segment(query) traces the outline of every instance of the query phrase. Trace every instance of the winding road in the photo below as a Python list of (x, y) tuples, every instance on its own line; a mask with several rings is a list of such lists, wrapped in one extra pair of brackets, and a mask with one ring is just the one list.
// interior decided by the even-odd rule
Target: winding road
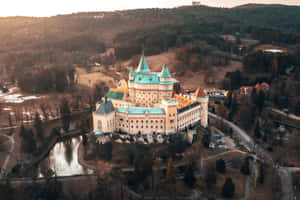
[[(215, 120), (220, 120), (222, 121), (230, 127), (232, 128), (234, 134), (236, 134), (244, 143), (246, 148), (251, 152), (255, 154), (268, 164), (277, 169), (278, 172), (281, 180), (282, 193), (281, 200), (294, 200), (294, 195), (292, 179), (291, 171), (289, 168), (283, 167), (278, 167), (269, 154), (262, 148), (254, 142), (250, 136), (243, 130), (233, 123), (214, 114), (209, 112), (208, 115), (211, 118)], [(247, 199), (246, 197), (245, 200)]]

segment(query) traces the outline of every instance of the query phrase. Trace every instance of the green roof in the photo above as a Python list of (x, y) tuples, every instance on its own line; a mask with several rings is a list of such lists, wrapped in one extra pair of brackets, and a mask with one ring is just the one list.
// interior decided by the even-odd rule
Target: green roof
[(99, 131), (95, 131), (94, 134), (97, 135), (101, 135), (105, 132), (101, 131), (97, 130)]
[(144, 54), (143, 53), (139, 63), (138, 68), (136, 71), (137, 72), (151, 72), (146, 61)]
[(144, 113), (148, 112), (148, 114), (156, 115), (165, 114), (165, 113), (164, 109), (160, 108), (144, 107), (133, 107), (123, 106), (119, 108), (117, 112), (122, 113), (127, 113), (128, 110), (128, 114), (146, 114)]
[(119, 92), (109, 91), (106, 95), (105, 97), (109, 98), (109, 99), (122, 100), (124, 96), (124, 93)]
[(171, 77), (170, 73), (166, 64), (165, 64), (160, 74), (160, 77), (163, 78), (171, 78)]
[(133, 80), (131, 81), (133, 82), (143, 84), (156, 84), (169, 85), (174, 83), (172, 81), (166, 82), (161, 82), (160, 79), (159, 75), (156, 73), (146, 73), (148, 74), (140, 73), (136, 73)]
[(113, 112), (115, 110), (113, 106), (112, 102), (105, 99), (105, 101), (101, 103), (101, 104), (97, 110), (96, 109), (95, 113), (100, 114), (107, 114)]
[(135, 76), (136, 73), (134, 72), (132, 67), (131, 66), (130, 75), (131, 76)]

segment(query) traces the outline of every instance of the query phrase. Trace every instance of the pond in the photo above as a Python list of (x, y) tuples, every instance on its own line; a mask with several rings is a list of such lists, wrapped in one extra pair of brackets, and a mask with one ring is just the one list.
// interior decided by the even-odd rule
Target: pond
[(56, 143), (52, 150), (51, 150), (49, 154), (40, 164), (39, 172), (39, 177), (43, 177), (43, 174), (47, 171), (51, 171), (56, 173), (56, 176), (70, 176), (77, 175), (92, 174), (94, 170), (87, 169), (82, 166), (78, 161), (78, 149), (80, 145), (81, 141), (81, 136), (78, 137), (74, 138), (73, 138), (63, 141)]

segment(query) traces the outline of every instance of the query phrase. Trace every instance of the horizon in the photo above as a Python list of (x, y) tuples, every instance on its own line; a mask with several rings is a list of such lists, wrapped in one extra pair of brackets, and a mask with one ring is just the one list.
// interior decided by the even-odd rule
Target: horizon
[[(86, 0), (85, 2), (73, 1), (68, 0), (62, 1), (57, 0), (47, 1), (42, 1), (30, 0), (19, 2), (16, 0), (11, 0), (0, 7), (0, 17), (12, 17), (16, 16), (39, 17), (50, 17), (52, 16), (68, 14), (84, 12), (107, 12), (111, 11), (132, 10), (136, 9), (159, 8), (171, 8), (183, 6), (187, 6), (192, 4), (192, 0), (153, 0), (150, 2), (144, 2), (136, 0), (128, 0), (124, 1), (116, 0), (107, 1), (91, 0)], [(229, 0), (225, 1), (219, 0), (199, 0), (201, 3), (201, 5), (212, 7), (219, 7), (230, 8), (241, 5), (250, 4), (274, 4), (291, 5), (300, 6), (299, 0)], [(60, 5), (59, 7), (56, 5)]]

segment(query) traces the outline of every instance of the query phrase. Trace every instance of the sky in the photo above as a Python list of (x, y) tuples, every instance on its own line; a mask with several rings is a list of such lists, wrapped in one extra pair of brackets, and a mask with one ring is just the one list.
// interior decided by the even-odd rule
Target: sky
[[(191, 5), (192, 0), (1, 0), (0, 7), (0, 16), (37, 16), (41, 17), (48, 16), (53, 16), (59, 14), (67, 14), (79, 12), (96, 11), (108, 11), (129, 9), (144, 8), (170, 8), (178, 6), (187, 5)], [(238, 5), (250, 3), (282, 4), (293, 5), (300, 5), (300, 0), (196, 0), (205, 5), (219, 7), (232, 7)]]

